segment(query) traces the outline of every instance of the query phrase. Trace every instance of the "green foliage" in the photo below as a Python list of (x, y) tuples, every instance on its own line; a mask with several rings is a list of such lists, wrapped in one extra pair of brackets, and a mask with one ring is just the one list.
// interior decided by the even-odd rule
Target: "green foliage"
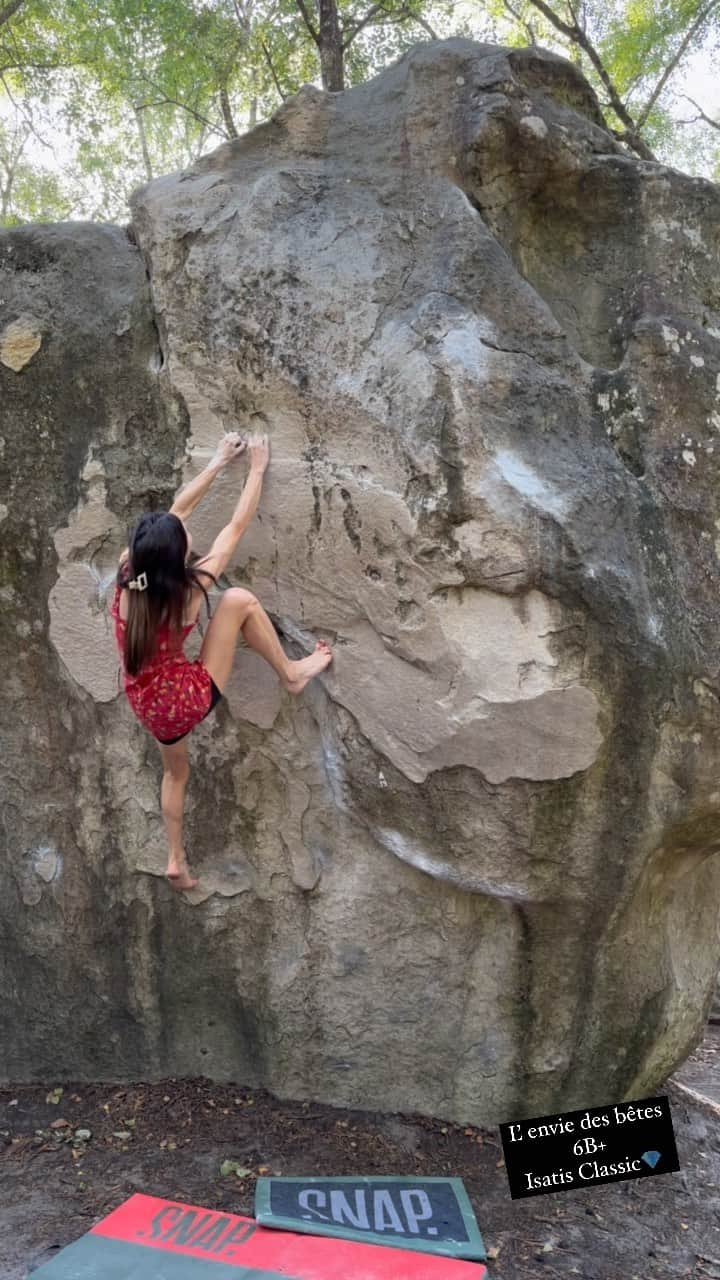
[[(303, 3), (318, 34), (318, 0), (23, 0), (0, 32), (0, 221), (73, 216), (123, 219), (129, 189), (155, 175), (185, 166), (203, 152), (266, 118), (305, 82), (320, 83), (320, 52), (302, 12)], [(358, 0), (337, 0), (344, 45), (345, 84), (362, 84), (420, 40), (459, 35), (519, 45), (535, 42), (572, 58), (594, 84), (609, 125), (621, 134), (629, 128), (623, 110), (637, 123), (645, 144), (660, 158), (708, 173), (717, 172), (720, 132), (706, 122), (679, 126), (678, 117), (692, 118), (692, 110), (678, 111), (678, 86), (689, 57), (700, 48), (717, 57), (720, 0), (670, 0), (513, 0), (439, 0)], [(558, 27), (574, 23), (575, 15), (606, 74), (604, 81), (587, 50)], [(58, 121), (67, 139), (54, 158), (48, 138), (57, 151)], [(679, 63), (654, 100), (658, 85), (676, 59)], [(22, 137), (21, 155), (13, 155)]]
[[(625, 5), (616, 5), (612, 21), (605, 21), (598, 42), (598, 46), (618, 88), (623, 95), (629, 92), (636, 94), (641, 83), (650, 84), (660, 77), (665, 67), (678, 48), (686, 32), (707, 6), (707, 0), (631, 0)], [(708, 24), (704, 24), (695, 45), (699, 45)]]
[(57, 172), (42, 166), (29, 164), (22, 158), (28, 134), (26, 129), (15, 130), (7, 129), (0, 121), (0, 225), (15, 225), (25, 222), (44, 222), (65, 220), (72, 216), (75, 198), (70, 189)]

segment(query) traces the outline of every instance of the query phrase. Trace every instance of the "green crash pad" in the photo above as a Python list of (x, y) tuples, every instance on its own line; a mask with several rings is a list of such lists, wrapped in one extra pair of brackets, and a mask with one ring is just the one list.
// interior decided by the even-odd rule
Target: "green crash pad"
[(481, 1260), (487, 1258), (483, 1240), (462, 1180), (458, 1178), (416, 1177), (260, 1178), (256, 1184), (255, 1213), (257, 1221), (263, 1226), (372, 1243), (452, 1257)]

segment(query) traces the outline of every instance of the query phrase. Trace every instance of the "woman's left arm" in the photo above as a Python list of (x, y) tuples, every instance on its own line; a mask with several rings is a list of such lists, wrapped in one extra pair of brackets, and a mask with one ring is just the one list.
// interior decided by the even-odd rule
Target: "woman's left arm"
[(216, 475), (230, 462), (241, 455), (246, 447), (246, 442), (236, 431), (225, 435), (218, 444), (216, 453), (204, 469), (177, 494), (170, 511), (183, 521), (185, 521), (209, 489)]
[(170, 513), (175, 515), (184, 522), (189, 516), (210, 487), (214, 479), (225, 464), (216, 455), (199, 474), (178, 493), (170, 509)]
[[(175, 515), (184, 522), (207, 491), (215, 477), (226, 463), (216, 455), (198, 476), (180, 491), (173, 502), (170, 512)], [(120, 556), (118, 568), (122, 567), (124, 561), (129, 558), (129, 547), (125, 547)]]

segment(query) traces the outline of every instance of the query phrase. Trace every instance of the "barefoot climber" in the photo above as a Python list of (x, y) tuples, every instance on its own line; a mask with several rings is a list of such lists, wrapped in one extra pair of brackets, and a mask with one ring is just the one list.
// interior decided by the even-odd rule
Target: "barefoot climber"
[[(183, 653), (184, 642), (198, 621), (202, 595), (210, 618), (209, 600), (201, 576), (217, 582), (257, 509), (269, 456), (267, 436), (253, 436), (246, 442), (236, 433), (225, 434), (208, 466), (178, 494), (170, 510), (142, 514), (131, 532), (128, 548), (121, 554), (111, 609), (122, 664), (124, 688), (135, 716), (159, 742), (163, 765), (161, 804), (170, 851), (166, 876), (175, 890), (191, 889), (199, 882), (190, 876), (182, 836), (184, 799), (189, 770), (186, 735), (211, 712), (227, 685), (239, 635), (273, 667), (287, 691), (297, 694), (333, 660), (328, 644), (320, 640), (312, 654), (297, 662), (286, 657), (269, 617), (251, 592), (237, 587), (226, 589), (208, 626), (197, 660), (189, 661)], [(184, 523), (220, 470), (247, 450), (250, 461), (248, 476), (232, 518), (216, 538), (209, 553), (188, 563), (193, 541)]]

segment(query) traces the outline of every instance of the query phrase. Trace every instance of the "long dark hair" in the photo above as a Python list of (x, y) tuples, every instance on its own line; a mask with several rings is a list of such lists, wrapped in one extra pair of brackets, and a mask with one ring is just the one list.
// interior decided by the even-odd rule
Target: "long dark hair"
[(204, 594), (209, 619), (211, 613), (208, 595), (198, 574), (206, 575), (218, 586), (217, 578), (207, 569), (196, 570), (193, 563), (200, 558), (194, 552), (186, 562), (188, 542), (184, 525), (176, 515), (165, 511), (143, 513), (130, 533), (128, 541), (129, 558), (121, 567), (116, 577), (121, 588), (145, 573), (148, 587), (143, 590), (128, 590), (128, 613), (125, 636), (124, 665), (128, 674), (135, 676), (155, 653), (157, 629), (163, 623), (180, 633), (189, 593), (198, 585)]

